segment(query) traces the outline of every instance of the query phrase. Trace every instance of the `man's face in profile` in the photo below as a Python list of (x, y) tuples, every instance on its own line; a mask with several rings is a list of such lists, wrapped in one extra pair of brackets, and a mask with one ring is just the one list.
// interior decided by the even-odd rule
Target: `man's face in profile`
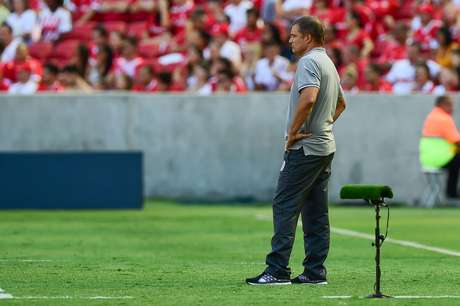
[(308, 47), (307, 36), (310, 36), (307, 34), (308, 35), (304, 35), (299, 31), (299, 27), (296, 23), (291, 29), (289, 41), (290, 47), (292, 51), (293, 55), (300, 56), (304, 54)]

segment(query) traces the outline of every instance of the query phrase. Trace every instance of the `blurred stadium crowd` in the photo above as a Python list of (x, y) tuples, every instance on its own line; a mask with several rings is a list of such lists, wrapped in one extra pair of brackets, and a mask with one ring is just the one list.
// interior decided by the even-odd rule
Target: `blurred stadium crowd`
[(289, 90), (296, 66), (288, 45), (289, 25), (296, 18), (303, 15), (317, 15), (326, 25), (326, 49), (338, 68), (344, 89), (353, 92), (369, 91), (402, 94), (415, 92), (439, 94), (456, 91), (460, 88), (460, 0), (447, 1), (383, 0), (112, 0), (0, 0), (0, 45), (1, 55), (0, 90), (14, 94), (30, 94), (40, 91), (67, 91), (90, 92), (96, 90), (127, 90), (139, 92), (193, 92), (204, 95), (220, 92), (237, 92)]

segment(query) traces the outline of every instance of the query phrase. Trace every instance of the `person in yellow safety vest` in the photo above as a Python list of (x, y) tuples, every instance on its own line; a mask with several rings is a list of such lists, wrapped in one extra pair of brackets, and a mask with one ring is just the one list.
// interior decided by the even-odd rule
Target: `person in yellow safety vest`
[(457, 184), (460, 167), (460, 134), (452, 116), (454, 109), (453, 101), (450, 96), (444, 95), (436, 98), (435, 105), (433, 109), (425, 120), (422, 132), (422, 137), (420, 143), (420, 160), (421, 164), (424, 169), (439, 169), (443, 168), (447, 170), (448, 174), (446, 196), (452, 198), (458, 198)]

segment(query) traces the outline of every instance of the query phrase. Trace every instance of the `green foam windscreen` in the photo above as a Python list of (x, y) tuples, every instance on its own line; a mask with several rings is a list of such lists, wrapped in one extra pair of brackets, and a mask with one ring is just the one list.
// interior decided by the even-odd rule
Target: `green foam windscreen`
[(393, 194), (392, 190), (389, 186), (379, 185), (360, 185), (346, 185), (342, 187), (340, 194), (341, 199), (356, 199), (377, 200), (383, 198), (393, 198)]

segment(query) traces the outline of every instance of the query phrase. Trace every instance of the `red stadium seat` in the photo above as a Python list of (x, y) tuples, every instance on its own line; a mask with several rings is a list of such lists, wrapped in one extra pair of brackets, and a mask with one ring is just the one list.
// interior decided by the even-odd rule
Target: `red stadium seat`
[(29, 46), (29, 54), (33, 57), (41, 61), (45, 60), (49, 57), (52, 52), (53, 47), (52, 43), (48, 42), (36, 42)]
[(127, 29), (127, 25), (125, 22), (121, 21), (107, 21), (109, 22), (104, 22), (104, 26), (109, 33), (115, 31), (125, 33)]
[(68, 59), (52, 58), (48, 61), (51, 63), (55, 65), (59, 68), (61, 69), (65, 67), (66, 65), (70, 64), (70, 60)]
[(84, 41), (86, 42), (91, 40), (92, 38), (92, 31), (95, 26), (95, 23), (91, 22), (89, 22), (79, 26), (74, 26), (71, 32), (64, 34), (62, 37), (63, 40), (79, 40)]
[(140, 39), (147, 34), (148, 30), (148, 26), (147, 22), (135, 22), (128, 25), (128, 29), (127, 32), (128, 36), (132, 36), (138, 38), (136, 39)]
[(164, 46), (164, 47), (158, 44), (154, 43), (140, 43), (138, 47), (138, 51), (140, 56), (147, 59), (152, 59), (157, 57), (166, 53), (168, 53), (169, 49), (168, 46)]
[(57, 59), (62, 59), (67, 60), (71, 58), (76, 54), (76, 50), (81, 41), (76, 40), (65, 40), (57, 45), (53, 51), (51, 55), (52, 58)]

